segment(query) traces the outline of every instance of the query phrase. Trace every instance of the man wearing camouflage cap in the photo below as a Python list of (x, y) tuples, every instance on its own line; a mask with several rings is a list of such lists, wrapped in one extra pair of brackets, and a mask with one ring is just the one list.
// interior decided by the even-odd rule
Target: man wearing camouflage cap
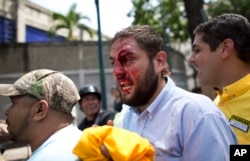
[(28, 143), (31, 147), (32, 155), (29, 161), (35, 160), (38, 161), (44, 160), (49, 161), (61, 160), (59, 161), (69, 161), (78, 160), (77, 156), (72, 153), (73, 148), (79, 140), (82, 133), (77, 127), (73, 126), (73, 122), (74, 118), (71, 114), (72, 107), (77, 103), (80, 98), (76, 87), (72, 80), (71, 80), (63, 74), (56, 71), (45, 69), (38, 69), (30, 72), (24, 75), (13, 84), (0, 84), (0, 96), (8, 96), (11, 100), (11, 105), (7, 108), (5, 113), (7, 117), (6, 122), (8, 126), (7, 128), (9, 132), (11, 141)]

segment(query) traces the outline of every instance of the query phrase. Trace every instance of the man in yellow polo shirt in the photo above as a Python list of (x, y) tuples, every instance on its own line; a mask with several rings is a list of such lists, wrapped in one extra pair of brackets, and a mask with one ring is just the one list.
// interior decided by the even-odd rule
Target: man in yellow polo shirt
[(197, 70), (197, 77), (201, 86), (207, 86), (212, 87), (216, 90), (217, 96), (214, 101), (227, 117), (238, 138), (239, 144), (250, 144), (250, 73), (250, 22), (244, 17), (237, 14), (223, 14), (197, 26), (194, 31), (195, 37), (193, 44), (193, 51), (189, 59), (189, 63)]

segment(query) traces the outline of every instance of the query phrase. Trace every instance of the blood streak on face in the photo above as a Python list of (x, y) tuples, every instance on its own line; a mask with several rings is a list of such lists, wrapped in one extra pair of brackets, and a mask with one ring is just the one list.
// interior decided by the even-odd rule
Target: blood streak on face
[(132, 106), (140, 106), (146, 104), (150, 99), (154, 93), (157, 87), (158, 78), (154, 70), (154, 66), (151, 59), (150, 61), (148, 57), (147, 53), (138, 46), (133, 39), (117, 41), (113, 43), (110, 57), (113, 65), (114, 65), (113, 70), (113, 75), (116, 82), (122, 95), (122, 99), (125, 104)]

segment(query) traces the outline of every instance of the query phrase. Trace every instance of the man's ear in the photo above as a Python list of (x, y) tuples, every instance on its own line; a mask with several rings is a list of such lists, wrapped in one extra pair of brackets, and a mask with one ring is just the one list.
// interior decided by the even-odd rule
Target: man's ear
[(47, 101), (43, 100), (40, 100), (37, 104), (33, 112), (33, 119), (37, 121), (40, 120), (41, 120), (46, 117), (49, 109), (49, 105), (48, 105)]
[(158, 66), (163, 67), (165, 67), (167, 56), (167, 54), (163, 51), (159, 51), (161, 52), (158, 52), (155, 58), (156, 61)]
[(224, 40), (221, 44), (221, 48), (222, 52), (221, 51), (222, 58), (226, 59), (232, 54), (234, 49), (234, 45), (235, 45), (233, 40), (228, 38)]

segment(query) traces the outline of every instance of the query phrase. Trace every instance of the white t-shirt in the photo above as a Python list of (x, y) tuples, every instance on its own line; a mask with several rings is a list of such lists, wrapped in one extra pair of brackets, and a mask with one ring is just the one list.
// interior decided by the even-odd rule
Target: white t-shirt
[(60, 130), (54, 134), (47, 140), (37, 149), (33, 152), (31, 158), (27, 161), (79, 161), (79, 159), (76, 155), (72, 153), (73, 149), (79, 140), (82, 134), (82, 133), (77, 127), (72, 124)]

